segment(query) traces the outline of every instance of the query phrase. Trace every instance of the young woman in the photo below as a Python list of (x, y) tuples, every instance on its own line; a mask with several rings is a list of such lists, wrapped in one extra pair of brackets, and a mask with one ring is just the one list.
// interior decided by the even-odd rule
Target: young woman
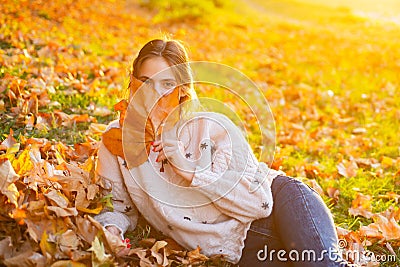
[[(101, 213), (96, 218), (106, 229), (122, 238), (125, 232), (135, 228), (139, 212), (154, 227), (189, 250), (200, 246), (205, 255), (223, 254), (226, 260), (240, 266), (340, 266), (335, 250), (337, 243), (335, 227), (329, 211), (318, 194), (304, 183), (268, 168), (264, 163), (257, 161), (249, 145), (239, 130), (226, 116), (211, 112), (190, 112), (185, 103), (196, 102), (185, 48), (178, 41), (157, 39), (149, 42), (142, 48), (133, 63), (130, 87), (133, 113), (137, 112), (138, 116), (127, 113), (123, 127), (138, 124), (141, 109), (148, 99), (160, 97), (149, 114), (148, 120), (143, 120), (143, 142), (134, 144), (135, 139), (124, 144), (126, 158), (113, 155), (102, 142), (98, 155), (97, 173), (112, 187), (114, 211)], [(146, 99), (142, 101), (135, 94), (140, 94), (134, 86), (136, 78), (146, 84), (141, 96)], [(169, 112), (176, 112), (178, 109), (178, 116), (168, 128), (163, 124)], [(109, 124), (109, 129), (122, 127), (117, 120)], [(124, 137), (129, 141), (129, 131), (123, 131)], [(151, 148), (145, 140), (151, 140)], [(176, 190), (169, 185), (179, 186)], [(163, 139), (161, 132), (167, 133)], [(170, 68), (178, 65), (177, 69)]]

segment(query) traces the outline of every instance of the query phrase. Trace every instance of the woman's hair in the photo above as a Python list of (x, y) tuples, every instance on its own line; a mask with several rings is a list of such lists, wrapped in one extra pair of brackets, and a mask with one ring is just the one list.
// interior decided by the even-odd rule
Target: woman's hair
[(180, 103), (197, 98), (193, 88), (192, 77), (191, 71), (188, 63), (189, 59), (185, 48), (178, 40), (167, 40), (155, 39), (145, 44), (138, 54), (136, 58), (133, 62), (130, 76), (130, 80), (128, 89), (131, 87), (133, 78), (138, 79), (138, 74), (141, 66), (144, 61), (150, 58), (157, 57), (163, 57), (171, 67), (177, 81), (181, 88), (183, 93), (180, 97)]

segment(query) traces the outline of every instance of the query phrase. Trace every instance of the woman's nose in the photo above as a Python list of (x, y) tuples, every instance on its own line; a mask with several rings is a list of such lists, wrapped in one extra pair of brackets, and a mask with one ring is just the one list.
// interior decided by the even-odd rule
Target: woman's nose
[(165, 91), (162, 85), (158, 82), (157, 81), (154, 85), (154, 88), (159, 95), (162, 96), (165, 92), (163, 91)]

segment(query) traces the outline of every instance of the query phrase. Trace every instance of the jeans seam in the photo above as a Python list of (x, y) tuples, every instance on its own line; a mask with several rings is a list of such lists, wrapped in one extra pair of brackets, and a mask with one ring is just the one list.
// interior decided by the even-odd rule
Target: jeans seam
[(305, 195), (303, 191), (303, 190), (299, 184), (296, 184), (296, 185), (301, 192), (301, 196), (306, 206), (306, 209), (308, 214), (311, 219), (313, 225), (314, 230), (317, 234), (317, 238), (319, 242), (320, 248), (323, 249), (324, 247), (324, 242), (322, 241), (321, 234), (318, 230), (315, 223), (314, 218), (311, 213), (310, 210), (310, 208), (306, 200)]
[(264, 236), (276, 239), (278, 239), (278, 238), (268, 234), (255, 230), (251, 228), (248, 230)]

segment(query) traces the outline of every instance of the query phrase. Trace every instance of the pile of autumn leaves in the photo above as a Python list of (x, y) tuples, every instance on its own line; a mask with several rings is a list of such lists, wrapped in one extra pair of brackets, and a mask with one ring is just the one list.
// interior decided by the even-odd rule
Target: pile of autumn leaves
[[(106, 78), (108, 84), (113, 85), (113, 69), (104, 70), (93, 68), (95, 74), (93, 79), (84, 76), (84, 71), (72, 66), (67, 70), (62, 60), (54, 60), (59, 63), (49, 67), (42, 67), (40, 63), (44, 58), (60, 58), (75, 57), (74, 52), (54, 43), (46, 43), (38, 39), (30, 39), (25, 36), (20, 38), (26, 38), (27, 48), (18, 47), (18, 43), (11, 43), (16, 39), (5, 40), (14, 46), (4, 51), (0, 58), (0, 65), (5, 69), (24, 68), (28, 74), (24, 77), (8, 73), (4, 74), (0, 82), (0, 103), (1, 119), (14, 121), (14, 130), (19, 130), (18, 141), (12, 129), (0, 145), (0, 263), (9, 266), (140, 266), (168, 266), (187, 265), (218, 264), (220, 258), (210, 259), (200, 253), (200, 248), (190, 251), (185, 251), (171, 240), (145, 239), (134, 245), (127, 257), (118, 257), (117, 252), (126, 245), (120, 238), (111, 234), (92, 218), (105, 209), (112, 209), (112, 196), (104, 187), (103, 181), (94, 174), (98, 142), (89, 136), (101, 135), (106, 125), (96, 123), (96, 119), (89, 114), (68, 114), (60, 110), (43, 112), (44, 108), (59, 105), (50, 99), (55, 92), (55, 87), (61, 85), (67, 88), (71, 94), (87, 93)], [(87, 141), (69, 146), (59, 141), (49, 140), (45, 138), (29, 138), (23, 133), (29, 133), (33, 129), (46, 131), (53, 128), (67, 128), (80, 123), (90, 123)], [(93, 111), (99, 115), (107, 115), (103, 109), (94, 106)], [(35, 47), (35, 43), (44, 45), (38, 51)]]
[[(111, 198), (101, 179), (94, 174), (97, 143), (76, 144), (75, 148), (66, 146), (61, 143), (53, 143), (45, 139), (28, 138), (18, 143), (11, 134), (0, 144), (0, 199), (0, 261), (7, 266), (110, 266), (117, 265), (159, 266), (190, 265), (200, 264), (210, 259), (200, 253), (200, 248), (189, 252), (179, 249), (174, 242), (161, 240), (149, 239), (141, 240), (136, 248), (132, 248), (128, 256), (124, 258), (115, 256), (118, 250), (126, 246), (120, 238), (111, 234), (91, 217), (106, 209), (112, 209)], [(82, 164), (76, 158), (87, 158)], [(86, 146), (86, 150), (79, 149), (81, 145)]]
[[(50, 141), (44, 138), (27, 138), (20, 134), (18, 142), (15, 138), (12, 130), (0, 146), (0, 262), (8, 266), (125, 266), (156, 266), (201, 265), (207, 262), (208, 266), (221, 262), (221, 256), (211, 259), (200, 253), (200, 248), (190, 251), (185, 251), (172, 240), (156, 240), (152, 238), (140, 240), (130, 251), (128, 256), (118, 257), (116, 253), (127, 245), (121, 239), (106, 230), (92, 217), (105, 209), (112, 209), (112, 195), (106, 190), (103, 181), (94, 173), (98, 142), (89, 139), (88, 142), (76, 144), (72, 147), (56, 141)], [(42, 104), (36, 94), (26, 87), (24, 80), (15, 77), (7, 76), (2, 85), (7, 88), (9, 104), (18, 99), (22, 99), (12, 109), (17, 118), (29, 118), (19, 122), (24, 127), (37, 127), (38, 118), (43, 115), (36, 110)], [(78, 123), (86, 121), (88, 115), (65, 115), (64, 119), (54, 116), (52, 122), (41, 121), (40, 127), (48, 127), (52, 124)]]

